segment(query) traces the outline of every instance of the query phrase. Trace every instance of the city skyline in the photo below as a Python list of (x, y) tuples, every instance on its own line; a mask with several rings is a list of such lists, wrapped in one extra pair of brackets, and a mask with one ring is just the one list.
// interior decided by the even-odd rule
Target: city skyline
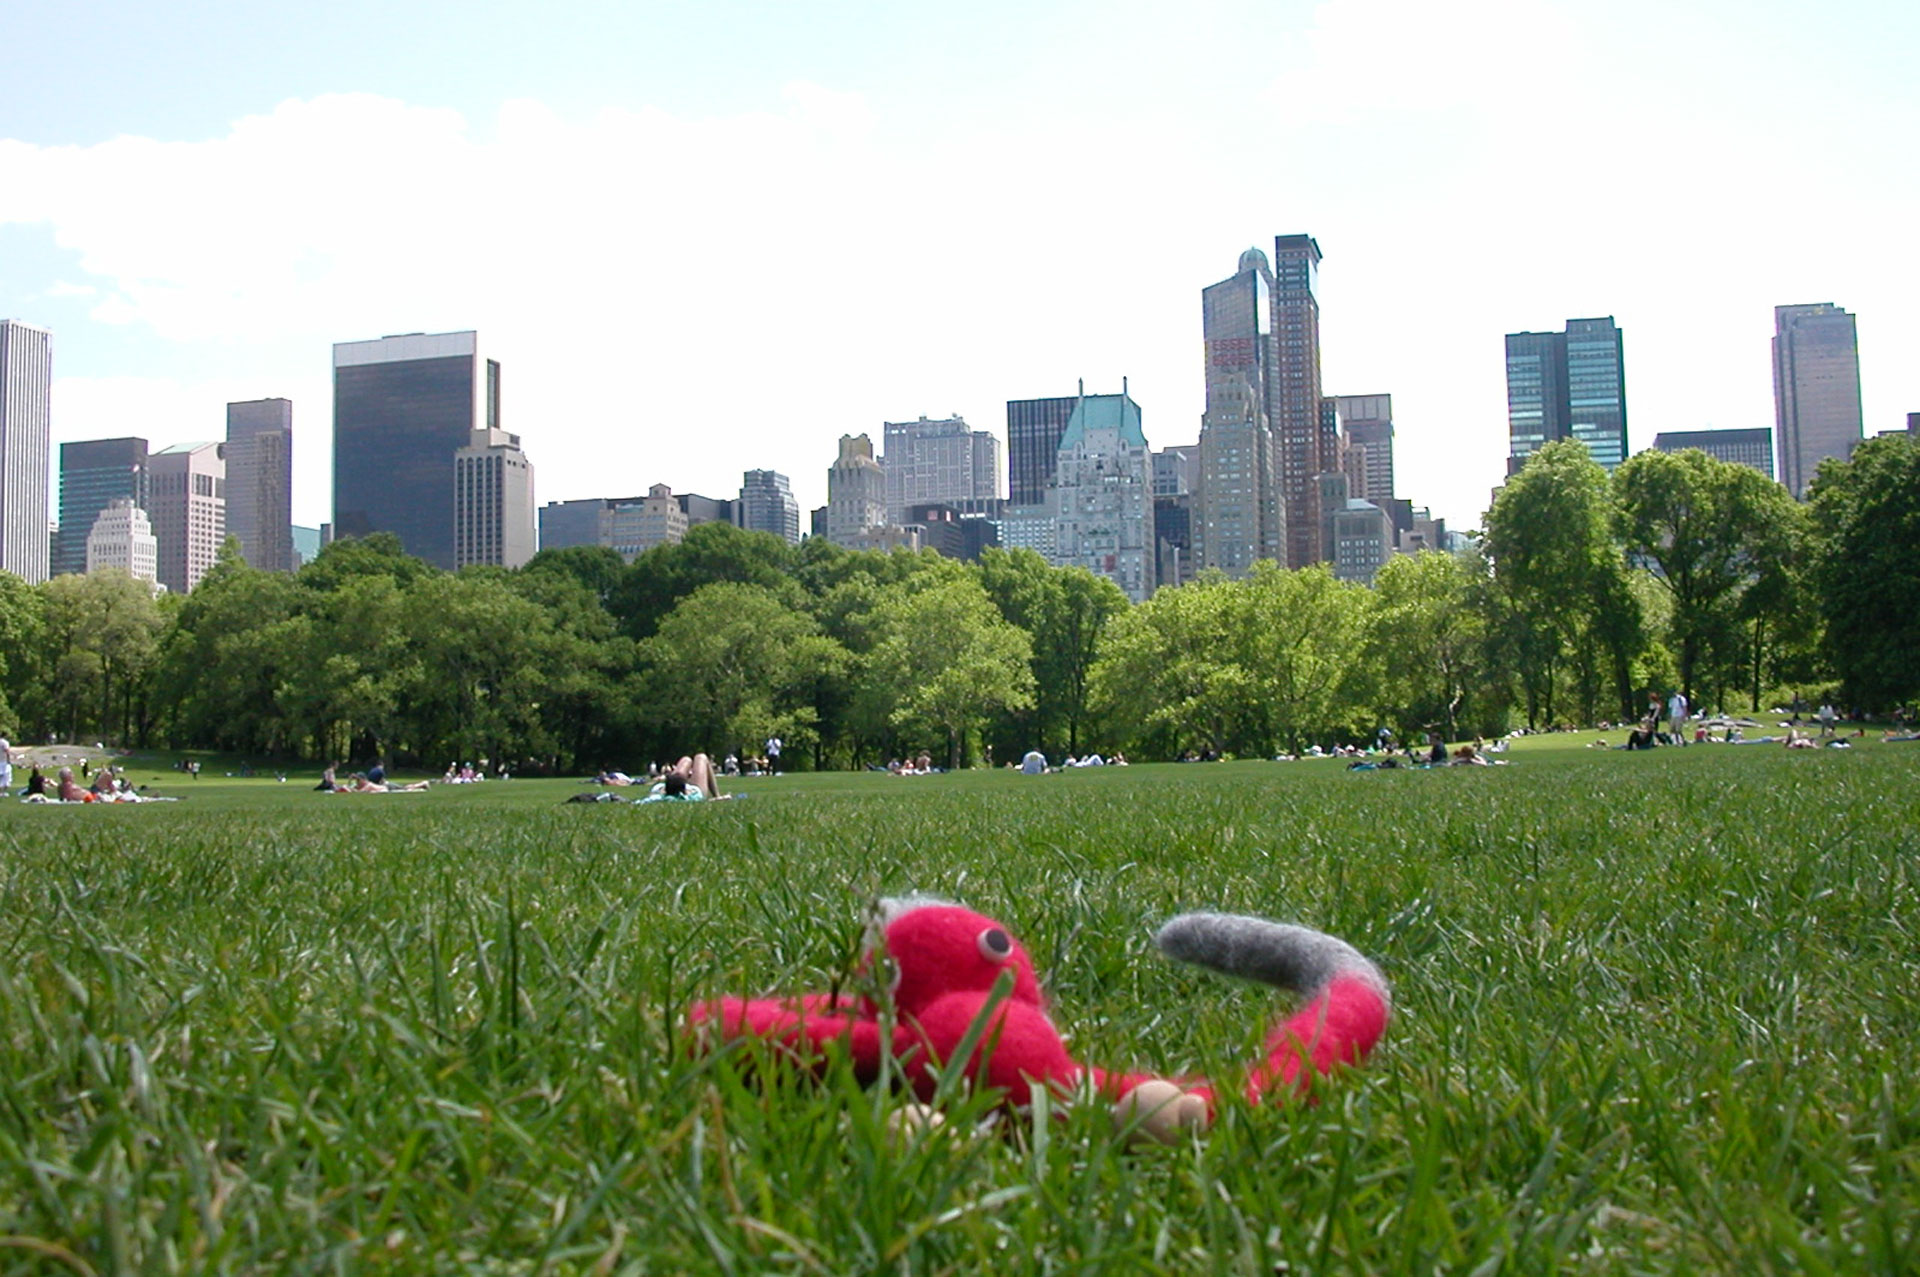
[[(218, 438), (224, 403), (283, 396), (301, 422), (292, 518), (307, 526), (329, 517), (327, 345), (358, 334), (477, 327), (513, 362), (517, 427), (539, 455), (543, 498), (646, 490), (732, 492), (746, 463), (792, 475), (803, 507), (821, 505), (833, 440), (927, 412), (1000, 428), (1006, 403), (1124, 374), (1169, 441), (1196, 439), (1205, 391), (1195, 374), (1191, 298), (1243, 247), (1304, 227), (1328, 256), (1319, 294), (1326, 393), (1394, 392), (1401, 468), (1454, 526), (1475, 527), (1507, 455), (1500, 336), (1607, 313), (1633, 335), (1634, 442), (1668, 431), (1770, 425), (1772, 307), (1831, 296), (1858, 316), (1865, 430), (1893, 429), (1920, 405), (1920, 267), (1906, 249), (1920, 178), (1901, 158), (1920, 116), (1898, 54), (1920, 31), (1907, 9), (1805, 16), (1787, 3), (1607, 7), (1491, 0), (1444, 9), (1374, 0), (1302, 5), (1204, 4), (1180, 15), (990, 4), (969, 16), (731, 13), (725, 0), (694, 13), (591, 5), (555, 17), (485, 3), (455, 11), (432, 2), (393, 16), (380, 42), (323, 37), (278, 11), (242, 27), (196, 13), (89, 21), (87, 8), (35, 11), (0, 52), (12, 93), (0, 132), (0, 309), (57, 334), (54, 442), (140, 433), (157, 440)], [(1068, 155), (1074, 167), (1123, 174), (1125, 195), (1089, 218), (1081, 201), (990, 198), (993, 192), (1051, 189)], [(1609, 103), (1578, 149), (1559, 122), (1512, 111), (1530, 92)], [(1122, 64), (1135, 91), (1097, 104), (1067, 85)], [(755, 329), (783, 334), (744, 359), (728, 333), (751, 295)], [(1553, 216), (1508, 195), (1512, 155), (1527, 154), (1527, 190), (1554, 200)], [(1222, 49), (1253, 49), (1261, 73), (1230, 83), (1216, 74)], [(394, 53), (428, 31), (449, 55), (426, 65)], [(737, 437), (739, 458), (696, 446), (708, 424)], [(127, 201), (128, 190), (192, 190), (193, 200)], [(609, 430), (636, 445), (610, 460), (600, 442)], [(1240, 172), (1230, 199), (1209, 198), (1223, 172)]]

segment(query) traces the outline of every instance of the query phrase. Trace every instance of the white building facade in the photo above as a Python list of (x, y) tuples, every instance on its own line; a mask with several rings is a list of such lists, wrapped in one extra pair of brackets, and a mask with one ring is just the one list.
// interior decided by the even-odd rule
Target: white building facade
[(12, 319), (0, 321), (0, 567), (34, 585), (48, 579), (50, 564), (49, 506), (51, 441), (51, 339), (49, 331)]
[(158, 585), (158, 542), (146, 512), (127, 498), (116, 498), (96, 519), (86, 541), (86, 569), (89, 573), (105, 568), (125, 571), (135, 579)]
[(883, 425), (884, 454), (882, 460), (886, 477), (887, 522), (903, 526), (908, 520), (908, 509), (914, 505), (948, 504), (960, 509), (965, 502), (993, 499), (1000, 494), (1001, 453), (998, 438), (989, 431), (975, 431), (960, 416), (932, 421), (924, 416), (913, 422), (888, 422)]
[(1121, 395), (1082, 395), (1060, 440), (1053, 493), (1056, 515), (1054, 563), (1082, 567), (1114, 581), (1133, 602), (1142, 602), (1154, 592), (1157, 583), (1153, 517), (1153, 458), (1142, 429), (1141, 412), (1123, 386)]
[(857, 436), (843, 435), (839, 442), (839, 455), (829, 470), (826, 535), (828, 540), (839, 545), (851, 547), (863, 544), (862, 538), (870, 529), (883, 528), (888, 525), (887, 474), (875, 458), (871, 439), (865, 433)]
[(477, 429), (471, 432), (469, 444), (454, 453), (455, 568), (477, 565), (517, 568), (524, 565), (536, 552), (534, 485), (533, 467), (521, 449), (519, 437), (499, 429)]

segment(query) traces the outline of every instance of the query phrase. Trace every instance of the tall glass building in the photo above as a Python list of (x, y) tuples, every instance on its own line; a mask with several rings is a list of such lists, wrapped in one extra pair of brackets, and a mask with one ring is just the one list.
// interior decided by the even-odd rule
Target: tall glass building
[(749, 530), (768, 532), (781, 537), (791, 544), (799, 541), (799, 512), (797, 503), (791, 492), (788, 476), (768, 470), (749, 470), (744, 472), (737, 509), (739, 526)]
[(51, 447), (51, 339), (49, 331), (14, 320), (0, 320), (0, 567), (35, 585), (48, 577), (50, 550), (48, 527), (49, 464)]
[(411, 334), (334, 345), (334, 533), (339, 539), (382, 531), (396, 533), (405, 551), (449, 571), (456, 567), (455, 454), (468, 445), (475, 430), (500, 430), (500, 365), (479, 356), (477, 333), (466, 331), (441, 334)]
[(96, 519), (117, 500), (125, 500), (145, 511), (149, 508), (145, 473), (150, 448), (146, 439), (132, 437), (62, 443), (60, 447), (59, 482), (59, 528), (53, 547), (51, 571), (54, 576), (87, 572), (87, 541)]
[(1272, 322), (1274, 361), (1267, 378), (1267, 412), (1274, 445), (1274, 466), (1284, 504), (1284, 540), (1287, 566), (1297, 569), (1329, 559), (1320, 508), (1319, 476), (1338, 468), (1338, 425), (1329, 415), (1323, 414), (1317, 271), (1323, 255), (1312, 235), (1277, 235), (1273, 265)]
[(1776, 306), (1776, 334), (1772, 342), (1780, 480), (1798, 497), (1802, 498), (1822, 459), (1846, 459), (1863, 434), (1855, 316), (1830, 303)]
[(227, 404), (226, 449), (227, 532), (238, 540), (242, 556), (250, 566), (264, 571), (290, 572), (295, 565), (291, 518), (292, 407), (289, 400), (276, 398)]
[(1012, 505), (1036, 505), (1044, 502), (1055, 475), (1059, 442), (1078, 401), (1077, 395), (1007, 402), (1009, 481), (1008, 503)]
[(1285, 514), (1269, 414), (1275, 396), (1270, 383), (1277, 361), (1273, 329), (1273, 272), (1264, 251), (1252, 247), (1240, 256), (1235, 275), (1202, 290), (1205, 406), (1197, 449), (1198, 469), (1190, 527), (1192, 557), (1198, 566), (1217, 568), (1233, 576), (1245, 575), (1259, 558), (1285, 560)]
[(1528, 457), (1552, 441), (1577, 438), (1609, 473), (1623, 462), (1629, 452), (1622, 333), (1610, 317), (1569, 320), (1564, 333), (1515, 333), (1506, 335), (1506, 370), (1509, 404), (1510, 453), (1507, 473), (1516, 473)]

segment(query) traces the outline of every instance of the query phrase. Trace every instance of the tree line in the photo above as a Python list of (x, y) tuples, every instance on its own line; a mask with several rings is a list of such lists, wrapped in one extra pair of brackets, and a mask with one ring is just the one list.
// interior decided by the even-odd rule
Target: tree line
[(1920, 449), (1901, 435), (1865, 441), (1850, 462), (1824, 465), (1804, 506), (1757, 472), (1697, 453), (1640, 453), (1608, 476), (1576, 441), (1546, 447), (1501, 489), (1469, 551), (1393, 557), (1369, 588), (1337, 581), (1325, 566), (1292, 572), (1264, 563), (1243, 580), (1211, 574), (1132, 606), (1111, 582), (1024, 551), (990, 550), (975, 564), (931, 554), (860, 552), (708, 524), (627, 564), (609, 548), (547, 550), (522, 568), (443, 572), (405, 554), (389, 534), (336, 543), (293, 575), (255, 571), (230, 546), (191, 595), (157, 597), (122, 573), (59, 577), (37, 587), (0, 573), (0, 724), (18, 740), (91, 739), (285, 759), (382, 759), (422, 766), (483, 759), (562, 773), (785, 741), (788, 765), (851, 768), (926, 749), (956, 764), (1100, 748), (1162, 758), (1190, 751), (1249, 756), (1436, 728), (1449, 737), (1636, 717), (1648, 689), (1683, 689), (1695, 705), (1739, 711), (1815, 688), (1866, 710), (1911, 702), (1920, 683)]

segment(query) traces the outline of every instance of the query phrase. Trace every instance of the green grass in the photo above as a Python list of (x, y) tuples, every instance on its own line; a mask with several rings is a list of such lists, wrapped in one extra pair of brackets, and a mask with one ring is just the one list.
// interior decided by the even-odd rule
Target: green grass
[[(577, 783), (519, 780), (397, 798), (312, 795), (312, 777), (191, 780), (135, 760), (134, 779), (187, 797), (168, 806), (0, 809), (0, 1272), (1378, 1272), (1913, 1271), (1920, 1267), (1920, 834), (1914, 825), (1920, 744), (1798, 754), (1761, 747), (1600, 753), (1580, 736), (1521, 742), (1509, 768), (1349, 775), (1338, 763), (1136, 767), (1045, 778), (810, 776), (738, 782), (744, 801), (700, 807), (561, 806)], [(1094, 1111), (976, 1123), (985, 1103), (957, 1099), (951, 1123), (916, 1141), (887, 1134), (894, 1096), (797, 1076), (749, 1053), (696, 1056), (676, 1028), (686, 1003), (716, 993), (824, 988), (845, 975), (867, 896), (917, 887), (1000, 916), (1031, 948), (1078, 1055), (1107, 1065), (1225, 1073), (1249, 1055), (1274, 1002), (1267, 992), (1164, 963), (1148, 945), (1156, 921), (1195, 906), (1254, 912), (1335, 930), (1378, 959), (1396, 985), (1397, 1019), (1371, 1066), (1326, 1088), (1318, 1103), (1255, 1111), (1230, 1104), (1204, 1141), (1130, 1149)]]

